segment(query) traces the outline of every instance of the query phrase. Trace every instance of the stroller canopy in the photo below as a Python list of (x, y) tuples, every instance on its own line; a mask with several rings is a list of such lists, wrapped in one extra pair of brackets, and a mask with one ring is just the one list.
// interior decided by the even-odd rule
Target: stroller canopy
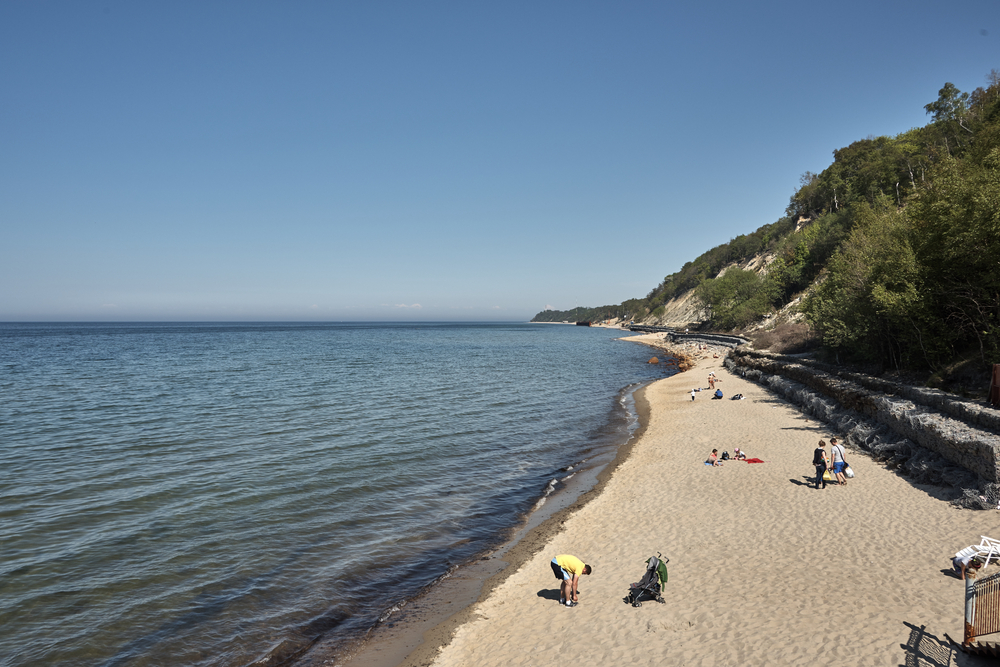
[(649, 558), (647, 561), (647, 575), (654, 573), (656, 576), (661, 587), (667, 583), (668, 575), (666, 564), (658, 558), (654, 556)]

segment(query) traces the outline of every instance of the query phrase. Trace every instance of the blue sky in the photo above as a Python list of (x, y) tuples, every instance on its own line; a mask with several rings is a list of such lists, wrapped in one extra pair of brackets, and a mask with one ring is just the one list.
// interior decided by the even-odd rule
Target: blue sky
[(1000, 8), (994, 0), (879, 2), (305, 2), (9, 2), (0, 2), (0, 320), (525, 320), (544, 308), (604, 305), (640, 296), (707, 249), (780, 218), (802, 172), (828, 167), (834, 150), (871, 135), (893, 135), (928, 122), (924, 109), (947, 80), (970, 92), (1000, 63)]

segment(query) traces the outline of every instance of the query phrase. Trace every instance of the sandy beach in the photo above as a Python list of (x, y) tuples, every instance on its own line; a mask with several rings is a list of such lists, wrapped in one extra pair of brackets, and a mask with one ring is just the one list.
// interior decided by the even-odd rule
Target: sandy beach
[[(990, 663), (953, 651), (944, 637), (962, 638), (963, 583), (949, 574), (951, 555), (985, 535), (1000, 537), (1000, 514), (959, 510), (949, 505), (935, 487), (918, 487), (859, 453), (847, 457), (858, 476), (845, 487), (813, 488), (812, 452), (818, 441), (836, 435), (760, 387), (729, 374), (710, 350), (688, 371), (654, 383), (644, 390), (648, 422), (627, 458), (616, 468), (598, 495), (562, 517), (542, 548), (520, 562), (464, 614), (449, 643), (439, 649), (412, 656), (406, 663), (451, 667), (498, 665), (571, 665), (576, 667), (616, 665), (978, 665)], [(659, 552), (670, 559), (664, 605), (649, 601), (637, 609), (622, 601), (630, 584), (642, 576), (647, 558)], [(548, 566), (552, 556), (571, 553), (595, 567), (592, 576), (582, 578), (580, 604), (573, 609), (558, 605), (558, 584)], [(714, 468), (703, 463), (713, 448), (732, 453), (737, 446), (765, 463), (729, 462)], [(707, 375), (714, 371), (727, 398), (713, 401), (704, 390), (691, 400), (692, 387), (707, 387)], [(728, 400), (741, 392), (746, 400)]]

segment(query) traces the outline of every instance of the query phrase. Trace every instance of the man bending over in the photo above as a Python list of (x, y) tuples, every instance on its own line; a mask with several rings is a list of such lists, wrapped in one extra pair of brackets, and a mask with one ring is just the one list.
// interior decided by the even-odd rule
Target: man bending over
[(572, 555), (560, 555), (552, 559), (551, 566), (556, 578), (561, 581), (560, 594), (560, 603), (570, 607), (576, 606), (578, 602), (578, 587), (580, 575), (590, 575), (593, 568)]

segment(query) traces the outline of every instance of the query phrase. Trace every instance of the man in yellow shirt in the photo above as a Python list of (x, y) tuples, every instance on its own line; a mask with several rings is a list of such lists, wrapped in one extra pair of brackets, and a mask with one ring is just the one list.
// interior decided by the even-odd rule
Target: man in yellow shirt
[(580, 575), (590, 575), (593, 568), (574, 556), (570, 555), (560, 555), (552, 559), (551, 566), (556, 578), (561, 581), (560, 594), (560, 603), (570, 607), (576, 606), (578, 602), (578, 587)]

